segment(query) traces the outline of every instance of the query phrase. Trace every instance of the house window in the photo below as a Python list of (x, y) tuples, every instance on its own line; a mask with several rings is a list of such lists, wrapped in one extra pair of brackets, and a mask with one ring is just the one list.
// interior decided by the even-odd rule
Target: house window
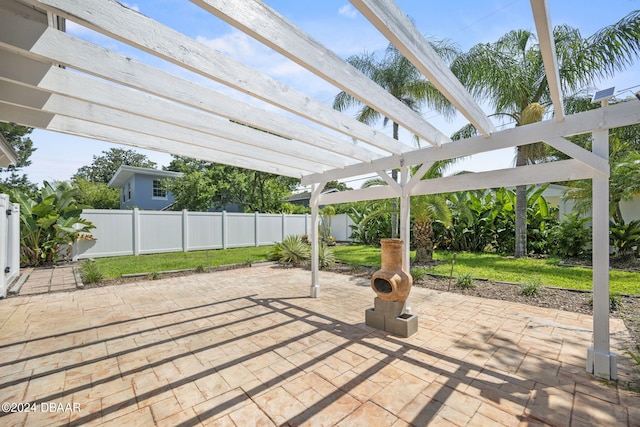
[(153, 180), (153, 186), (152, 197), (155, 198), (167, 199), (167, 192), (161, 180)]
[(131, 200), (131, 183), (128, 183), (127, 187), (128, 193), (128, 195), (127, 200)]

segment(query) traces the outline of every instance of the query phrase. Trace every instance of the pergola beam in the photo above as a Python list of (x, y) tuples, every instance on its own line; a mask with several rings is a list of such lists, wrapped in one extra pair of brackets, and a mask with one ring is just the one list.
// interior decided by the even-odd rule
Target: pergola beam
[[(0, 75), (36, 86), (40, 83), (47, 70), (33, 61), (44, 61), (64, 65), (102, 78), (210, 113), (234, 120), (290, 138), (298, 140), (319, 148), (357, 160), (370, 161), (375, 157), (369, 150), (293, 120), (254, 106), (163, 71), (35, 22), (11, 15), (0, 15), (0, 46), (19, 55), (14, 55), (17, 67), (13, 67), (10, 61), (0, 61)], [(24, 34), (40, 34), (36, 41)]]
[(222, 0), (191, 0), (192, 2), (266, 45), (364, 103), (376, 111), (433, 145), (437, 146), (451, 140), (434, 127), (418, 114), (359, 71), (305, 33), (261, 1), (230, 2)]
[(402, 10), (392, 0), (350, 0), (355, 7), (439, 90), (485, 137), (495, 131), (495, 126), (488, 118), (485, 113), (451, 71), (432, 47)]
[(70, 117), (84, 121), (117, 127), (122, 129), (196, 146), (201, 148), (212, 149), (235, 156), (240, 156), (251, 159), (264, 161), (282, 166), (297, 164), (300, 170), (306, 170), (310, 171), (322, 169), (317, 162), (274, 152), (266, 148), (254, 146), (246, 150), (242, 144), (237, 144), (232, 141), (201, 132), (187, 129), (168, 123), (139, 116), (134, 116), (118, 110), (55, 94), (51, 94), (37, 90), (22, 87), (0, 80), (0, 101), (55, 114)]
[[(539, 164), (485, 172), (472, 173), (425, 180), (415, 183), (410, 190), (404, 193), (413, 196), (447, 193), (452, 192), (501, 187), (507, 183), (511, 185), (528, 185), (570, 180), (589, 179), (593, 177), (594, 173), (592, 169), (578, 161), (573, 159), (549, 163)], [(325, 204), (343, 203), (356, 201), (385, 199), (398, 196), (397, 192), (389, 186), (385, 186), (327, 194), (320, 196), (320, 203)], [(372, 190), (381, 190), (376, 192)]]
[(548, 4), (547, 0), (530, 0), (537, 31), (538, 39), (552, 102), (554, 107), (554, 116), (556, 121), (560, 122), (564, 120), (564, 111), (558, 66), (552, 27)]
[[(31, 89), (24, 89), (3, 81), (0, 73), (0, 85), (5, 91), (5, 97), (14, 92), (18, 104), (18, 97), (27, 98), (24, 102), (32, 102), (31, 108), (39, 106), (33, 103), (38, 96), (42, 105), (46, 102), (45, 96), (51, 93), (79, 100), (162, 122), (162, 126), (169, 125), (176, 125), (192, 131), (202, 132), (218, 138), (226, 139), (237, 148), (245, 147), (250, 152), (255, 147), (288, 156), (292, 156), (321, 165), (333, 165), (333, 167), (347, 166), (346, 159), (333, 153), (328, 153), (302, 143), (280, 137), (225, 120), (139, 92), (57, 67), (50, 66), (36, 87), (29, 85)], [(7, 52), (7, 64), (3, 68), (22, 65), (16, 60), (19, 56)], [(63, 114), (62, 110), (56, 113)]]
[[(634, 124), (640, 122), (640, 110), (634, 102), (625, 102), (567, 116), (564, 121), (559, 123), (549, 120), (495, 132), (488, 138), (478, 136), (446, 144), (438, 149), (429, 147), (405, 153), (400, 156), (388, 157), (373, 161), (367, 164), (361, 164), (303, 177), (302, 184), (307, 185), (319, 179), (335, 180), (374, 172), (385, 169), (399, 168), (403, 162), (407, 165), (421, 164), (425, 162), (449, 159), (461, 157), (548, 140), (557, 143), (556, 138), (589, 132), (596, 130), (614, 128)], [(604, 165), (597, 166), (600, 161), (587, 160), (602, 174)], [(583, 159), (594, 159), (590, 156), (582, 156)]]
[(153, 137), (145, 134), (101, 124), (88, 122), (77, 119), (25, 108), (0, 102), (0, 116), (4, 121), (16, 123), (25, 126), (108, 142), (169, 153), (180, 153), (185, 156), (219, 163), (230, 164), (241, 167), (284, 176), (299, 177), (300, 171), (298, 167), (281, 166), (259, 160), (252, 160), (211, 149), (182, 143), (160, 137)]
[[(307, 119), (372, 145), (389, 153), (397, 154), (409, 150), (410, 146), (403, 144), (384, 134), (375, 131), (366, 125), (323, 104), (318, 101), (200, 43), (113, 0), (85, 0), (81, 2), (74, 0), (22, 0), (27, 3), (39, 7), (94, 30), (186, 69), (228, 86)], [(145, 28), (144, 32), (138, 29)]]

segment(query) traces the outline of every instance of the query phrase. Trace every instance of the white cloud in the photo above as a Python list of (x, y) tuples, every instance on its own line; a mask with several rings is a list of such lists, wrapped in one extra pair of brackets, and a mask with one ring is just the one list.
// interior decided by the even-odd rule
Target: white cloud
[(135, 4), (131, 4), (124, 2), (122, 2), (123, 5), (129, 8), (138, 12), (140, 12), (140, 9), (138, 5), (134, 3)]
[(349, 4), (346, 4), (338, 9), (338, 13), (343, 16), (353, 19), (357, 16), (357, 12), (353, 6)]

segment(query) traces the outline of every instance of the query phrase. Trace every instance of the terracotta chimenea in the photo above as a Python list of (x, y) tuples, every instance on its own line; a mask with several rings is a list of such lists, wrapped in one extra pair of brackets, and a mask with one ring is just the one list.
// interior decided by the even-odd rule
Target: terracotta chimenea
[(365, 311), (365, 325), (383, 330), (404, 337), (408, 337), (417, 331), (418, 320), (416, 316), (406, 312), (406, 301), (412, 287), (412, 278), (403, 268), (402, 259), (403, 241), (399, 239), (381, 239), (381, 269), (375, 272), (371, 279), (371, 287), (377, 296), (374, 300), (374, 307)]
[(402, 262), (402, 257), (403, 241), (400, 239), (381, 239), (381, 269), (375, 272), (371, 279), (371, 286), (374, 291), (381, 300), (390, 301), (406, 301), (412, 286), (412, 277), (403, 269)]

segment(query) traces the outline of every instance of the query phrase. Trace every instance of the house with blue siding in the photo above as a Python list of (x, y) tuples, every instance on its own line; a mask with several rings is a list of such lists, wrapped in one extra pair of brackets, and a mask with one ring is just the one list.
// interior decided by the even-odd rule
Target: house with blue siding
[(172, 193), (166, 190), (164, 183), (164, 179), (181, 177), (183, 173), (159, 170), (150, 168), (135, 167), (126, 165), (121, 165), (107, 185), (111, 188), (116, 188), (120, 190), (120, 209), (129, 209), (136, 208), (148, 210), (164, 210), (174, 203), (174, 197)]

